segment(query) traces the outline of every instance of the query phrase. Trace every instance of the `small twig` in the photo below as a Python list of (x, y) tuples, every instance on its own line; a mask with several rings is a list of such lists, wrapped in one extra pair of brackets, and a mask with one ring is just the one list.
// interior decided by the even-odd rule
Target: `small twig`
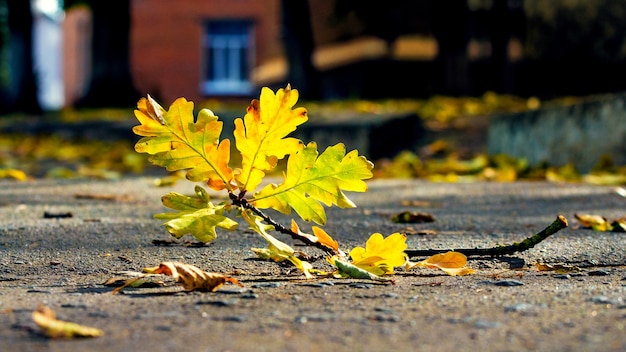
[(318, 241), (314, 241), (307, 237), (301, 235), (297, 233), (277, 222), (264, 213), (253, 205), (249, 203), (246, 199), (239, 197), (230, 192), (230, 197), (234, 205), (250, 210), (254, 213), (259, 216), (268, 224), (274, 227), (275, 230), (281, 233), (286, 234), (292, 237), (293, 239), (298, 240), (309, 246), (312, 246), (322, 250), (327, 253), (331, 255), (336, 254), (334, 249), (326, 246)]
[[(560, 230), (568, 226), (565, 216), (559, 215), (555, 221), (542, 231), (532, 236), (527, 238), (520, 242), (516, 242), (510, 245), (503, 246), (501, 245), (489, 248), (457, 249), (453, 250), (464, 254), (467, 256), (497, 256), (510, 255), (519, 252), (525, 251), (534, 247), (534, 246)], [(429, 249), (425, 250), (406, 250), (405, 253), (410, 257), (422, 257), (429, 256), (450, 251), (449, 249)]]

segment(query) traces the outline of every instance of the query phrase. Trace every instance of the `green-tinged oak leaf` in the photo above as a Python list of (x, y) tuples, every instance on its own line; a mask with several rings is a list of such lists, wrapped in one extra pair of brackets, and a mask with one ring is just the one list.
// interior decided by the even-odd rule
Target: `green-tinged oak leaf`
[(280, 89), (275, 93), (267, 87), (262, 88), (259, 100), (252, 100), (243, 119), (239, 118), (235, 120), (235, 128), (234, 133), (237, 149), (242, 153), (242, 168), (237, 170), (236, 181), (240, 189), (244, 191), (254, 191), (260, 183), (266, 172), (274, 168), (279, 160), (295, 152), (303, 147), (302, 142), (298, 139), (287, 136), (308, 119), (307, 112), (304, 108), (292, 109), (298, 99), (298, 91), (288, 85), (285, 89)]
[(209, 109), (201, 109), (195, 122), (193, 112), (194, 104), (183, 98), (176, 99), (167, 111), (149, 96), (138, 101), (135, 115), (141, 124), (133, 128), (134, 133), (144, 137), (135, 144), (135, 151), (142, 153), (147, 153), (151, 155), (150, 161), (156, 165), (164, 167), (169, 171), (188, 170), (186, 176), (189, 180), (198, 182), (205, 181), (214, 190), (230, 189), (233, 187), (230, 183), (233, 177), (232, 171), (228, 164), (230, 157), (230, 141), (226, 139), (219, 141), (223, 123)]
[(350, 256), (354, 265), (362, 269), (377, 275), (393, 274), (393, 268), (404, 265), (408, 258), (404, 252), (407, 248), (406, 241), (406, 235), (398, 233), (391, 234), (387, 238), (383, 238), (383, 235), (379, 233), (373, 233), (367, 241), (365, 247), (356, 247), (350, 251)]
[(175, 213), (166, 213), (156, 214), (154, 218), (168, 220), (163, 224), (166, 228), (174, 237), (179, 238), (187, 234), (191, 234), (197, 239), (202, 242), (210, 242), (216, 238), (216, 227), (222, 228), (228, 230), (233, 230), (237, 228), (238, 223), (224, 215), (226, 205), (222, 204), (215, 205), (211, 202), (206, 190), (199, 186), (195, 187), (196, 197), (191, 197), (174, 192), (172, 192), (162, 197), (162, 201), (165, 206), (179, 211)]
[(346, 154), (345, 146), (340, 143), (334, 146), (329, 147), (318, 157), (317, 145), (312, 141), (306, 147), (289, 157), (284, 181), (280, 185), (272, 184), (268, 185), (255, 194), (251, 201), (257, 208), (272, 208), (288, 215), (293, 208), (304, 221), (313, 221), (319, 224), (325, 224), (326, 216), (323, 204), (327, 206), (336, 205), (342, 208), (350, 208), (356, 206), (342, 191), (366, 192), (367, 184), (363, 181), (372, 177), (373, 164), (364, 157), (358, 155), (358, 151), (354, 150)]
[(471, 274), (475, 272), (474, 270), (466, 266), (467, 264), (467, 259), (465, 255), (459, 252), (450, 251), (448, 252), (434, 255), (422, 261), (414, 263), (408, 261), (406, 265), (406, 271), (418, 267), (424, 267), (441, 270), (452, 276), (462, 276)]
[(247, 221), (250, 226), (250, 229), (256, 232), (264, 238), (268, 243), (268, 247), (265, 249), (259, 249), (255, 248), (251, 249), (262, 259), (270, 259), (277, 262), (288, 260), (304, 273), (306, 278), (312, 278), (313, 276), (310, 272), (312, 268), (311, 264), (296, 257), (296, 252), (293, 248), (281, 241), (270, 235), (267, 231), (275, 230), (273, 226), (263, 223), (262, 217), (252, 214), (250, 210), (246, 210), (242, 212), (243, 218)]

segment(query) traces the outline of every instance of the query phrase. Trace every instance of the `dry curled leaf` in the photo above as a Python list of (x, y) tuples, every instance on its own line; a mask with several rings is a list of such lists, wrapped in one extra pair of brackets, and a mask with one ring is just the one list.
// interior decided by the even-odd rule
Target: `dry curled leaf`
[(535, 266), (539, 271), (553, 271), (560, 274), (568, 273), (573, 271), (578, 272), (582, 270), (578, 267), (570, 265), (558, 264), (536, 263)]
[(428, 213), (416, 212), (404, 211), (399, 213), (392, 216), (391, 220), (396, 223), (427, 223), (435, 221), (434, 216)]
[(41, 305), (33, 312), (32, 317), (35, 323), (41, 328), (43, 333), (48, 337), (53, 338), (93, 337), (103, 336), (104, 332), (99, 329), (65, 321), (57, 320), (55, 312), (47, 306)]
[(596, 231), (605, 232), (626, 232), (626, 217), (623, 217), (610, 222), (604, 217), (599, 215), (589, 214), (579, 214), (574, 214), (575, 218), (579, 221), (582, 227), (586, 228), (590, 228)]
[(228, 282), (244, 287), (239, 281), (234, 278), (217, 273), (212, 273), (204, 271), (192, 265), (179, 262), (162, 262), (158, 267), (150, 268), (144, 268), (144, 272), (151, 274), (162, 274), (172, 276), (179, 284), (180, 282), (186, 291), (206, 291), (213, 292), (227, 282)]
[(131, 279), (120, 277), (113, 277), (106, 280), (103, 284), (104, 286), (113, 287), (121, 287), (144, 288), (149, 288), (162, 287), (166, 284), (162, 281), (149, 281), (142, 278), (136, 279)]

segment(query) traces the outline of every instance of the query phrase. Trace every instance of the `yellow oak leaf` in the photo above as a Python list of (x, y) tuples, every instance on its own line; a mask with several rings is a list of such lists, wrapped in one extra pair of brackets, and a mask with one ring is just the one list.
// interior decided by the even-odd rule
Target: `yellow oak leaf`
[(443, 271), (452, 276), (459, 276), (468, 275), (474, 273), (475, 271), (467, 266), (467, 257), (463, 254), (459, 252), (451, 251), (434, 255), (422, 261), (414, 263), (408, 261), (406, 265), (406, 271), (418, 267), (424, 267), (443, 270)]
[(233, 189), (231, 182), (233, 178), (233, 171), (228, 165), (230, 158), (230, 141), (226, 139), (219, 141), (223, 124), (209, 109), (201, 109), (195, 122), (193, 112), (194, 103), (182, 98), (177, 99), (166, 112), (150, 95), (140, 100), (134, 114), (141, 124), (132, 128), (134, 133), (144, 137), (135, 144), (135, 151), (142, 153), (147, 153), (151, 155), (150, 161), (156, 165), (163, 166), (169, 171), (188, 170), (186, 176), (189, 180), (198, 182), (205, 181), (213, 190)]
[(253, 191), (260, 183), (266, 171), (273, 169), (279, 160), (295, 152), (303, 147), (302, 142), (294, 137), (286, 137), (300, 125), (308, 120), (307, 111), (303, 108), (292, 109), (298, 99), (298, 91), (288, 85), (285, 89), (280, 89), (275, 93), (267, 87), (262, 88), (259, 100), (252, 100), (243, 119), (235, 119), (235, 128), (234, 133), (237, 149), (242, 153), (242, 168), (237, 170), (236, 181), (240, 189), (244, 191)]
[(350, 251), (350, 256), (354, 265), (362, 269), (377, 275), (389, 274), (393, 274), (393, 268), (404, 265), (407, 261), (407, 255), (403, 252), (407, 249), (406, 240), (406, 235), (398, 233), (391, 234), (387, 238), (383, 238), (383, 235), (379, 233), (373, 233), (367, 241), (365, 247), (356, 247)]
[(322, 204), (327, 206), (336, 205), (342, 208), (351, 208), (356, 206), (342, 191), (366, 192), (367, 186), (364, 180), (372, 177), (373, 164), (364, 157), (358, 155), (358, 151), (354, 150), (346, 154), (345, 146), (341, 143), (328, 147), (318, 158), (317, 143), (311, 142), (305, 148), (290, 156), (288, 161), (284, 181), (280, 185), (270, 184), (254, 194), (254, 198), (249, 201), (259, 208), (272, 208), (288, 215), (293, 208), (304, 221), (313, 221), (319, 224), (326, 224), (326, 215)]

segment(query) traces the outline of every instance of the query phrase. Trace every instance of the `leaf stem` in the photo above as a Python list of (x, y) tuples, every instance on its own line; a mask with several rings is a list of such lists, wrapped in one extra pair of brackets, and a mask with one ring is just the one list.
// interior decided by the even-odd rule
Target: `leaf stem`
[[(494, 247), (488, 248), (458, 249), (454, 249), (454, 251), (462, 253), (468, 256), (497, 256), (510, 255), (518, 252), (522, 252), (532, 248), (537, 244), (564, 228), (568, 226), (565, 216), (559, 215), (556, 220), (543, 230), (536, 234), (523, 240), (523, 241), (504, 246), (500, 245)], [(425, 250), (406, 250), (405, 253), (410, 257), (422, 257), (429, 256), (450, 251), (450, 249), (429, 249)]]
[(241, 207), (245, 209), (249, 209), (254, 213), (259, 216), (268, 224), (273, 226), (275, 230), (281, 233), (286, 234), (292, 237), (293, 239), (298, 240), (309, 246), (312, 246), (322, 250), (327, 253), (331, 255), (337, 254), (333, 248), (328, 247), (321, 243), (317, 241), (313, 241), (308, 238), (297, 233), (277, 222), (264, 213), (253, 205), (249, 203), (246, 199), (239, 197), (233, 193), (229, 193), (229, 196), (233, 204), (233, 205)]

